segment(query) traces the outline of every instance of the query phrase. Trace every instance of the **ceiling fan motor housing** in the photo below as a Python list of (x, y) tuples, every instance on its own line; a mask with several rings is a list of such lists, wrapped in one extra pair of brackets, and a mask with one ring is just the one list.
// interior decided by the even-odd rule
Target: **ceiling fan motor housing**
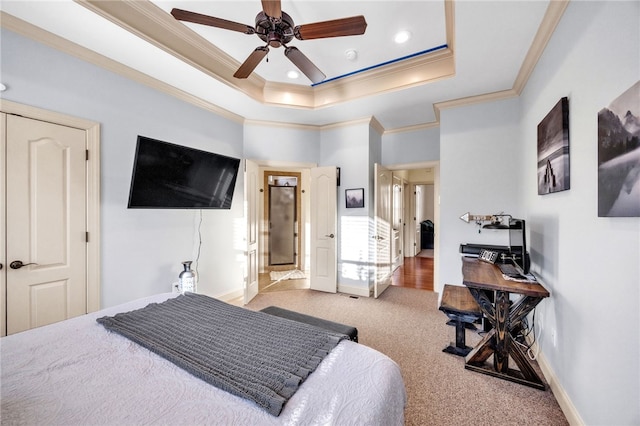
[(276, 48), (286, 44), (294, 38), (294, 23), (292, 18), (283, 11), (282, 14), (281, 19), (270, 17), (262, 11), (256, 16), (255, 23), (255, 30), (257, 35), (270, 46)]

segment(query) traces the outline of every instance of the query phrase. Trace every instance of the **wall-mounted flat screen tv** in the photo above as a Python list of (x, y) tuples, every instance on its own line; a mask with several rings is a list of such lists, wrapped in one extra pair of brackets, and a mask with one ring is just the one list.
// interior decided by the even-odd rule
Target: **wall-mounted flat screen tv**
[(230, 209), (239, 167), (240, 160), (217, 154), (157, 140), (138, 135), (128, 206), (129, 208), (210, 209)]

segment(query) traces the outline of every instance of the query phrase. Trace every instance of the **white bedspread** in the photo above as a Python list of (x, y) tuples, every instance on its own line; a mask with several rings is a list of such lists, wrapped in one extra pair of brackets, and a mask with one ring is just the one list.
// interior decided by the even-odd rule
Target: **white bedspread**
[(140, 308), (152, 302), (160, 302), (175, 295), (163, 294), (0, 339), (1, 372), (0, 391), (2, 424), (115, 425), (163, 424), (180, 425), (230, 424), (237, 425), (402, 425), (406, 394), (398, 365), (388, 357), (370, 348), (347, 340), (339, 344), (323, 361), (288, 402), (279, 417), (273, 417), (252, 403), (222, 391), (194, 377), (167, 361), (121, 336), (107, 331), (95, 321), (97, 317)]

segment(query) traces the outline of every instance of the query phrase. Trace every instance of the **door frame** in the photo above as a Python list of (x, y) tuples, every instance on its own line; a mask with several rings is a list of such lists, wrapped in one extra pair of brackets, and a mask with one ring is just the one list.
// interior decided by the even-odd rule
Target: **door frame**
[[(393, 198), (393, 171), (378, 163), (374, 163), (374, 168), (374, 240), (374, 255), (373, 273), (374, 277), (373, 294), (374, 298), (378, 298), (392, 283), (393, 267), (392, 242)], [(381, 174), (388, 174), (389, 176), (387, 200), (383, 200), (382, 182), (380, 180)], [(388, 256), (381, 258), (380, 247), (384, 245), (385, 239), (388, 247)], [(386, 211), (381, 211), (384, 206), (386, 201)], [(384, 267), (384, 276), (379, 275)], [(382, 230), (383, 235), (379, 235)]]
[(265, 203), (264, 197), (265, 189), (264, 184), (266, 171), (291, 172), (300, 173), (302, 179), (299, 183), (301, 195), (298, 201), (301, 212), (300, 225), (299, 229), (300, 233), (300, 252), (298, 255), (298, 267), (303, 271), (309, 268), (308, 258), (309, 254), (308, 240), (309, 238), (307, 227), (310, 213), (309, 208), (308, 197), (304, 197), (305, 191), (309, 190), (308, 185), (309, 173), (310, 169), (316, 167), (317, 163), (279, 161), (275, 160), (265, 160), (251, 159), (258, 167), (260, 203), (259, 214), (259, 238), (258, 242), (259, 272), (260, 274), (268, 272), (268, 259), (264, 258), (267, 256), (268, 246), (264, 237), (266, 217), (264, 209)]
[[(263, 232), (265, 252), (262, 258), (263, 262), (263, 268), (264, 272), (287, 270), (294, 266), (296, 269), (305, 270), (303, 243), (304, 234), (303, 225), (303, 208), (302, 204), (303, 182), (302, 171), (280, 170), (272, 168), (263, 168), (262, 172), (264, 203), (262, 215), (263, 215), (265, 228)], [(296, 177), (298, 181), (295, 192), (296, 200), (296, 207), (297, 235), (295, 246), (295, 260), (294, 264), (280, 265), (270, 265), (270, 231), (269, 227), (270, 219), (270, 196), (268, 178), (269, 175), (274, 175)]]
[[(434, 184), (434, 222), (435, 226), (434, 245), (434, 291), (441, 294), (442, 286), (440, 282), (440, 252), (439, 248), (440, 232), (440, 161), (425, 161), (427, 162), (405, 163), (388, 165), (384, 166), (393, 171), (406, 170), (433, 169), (433, 181), (427, 182), (420, 181), (412, 182), (410, 178), (407, 180), (412, 189), (414, 184)], [(414, 211), (415, 207), (412, 206), (410, 210)], [(415, 200), (412, 195), (410, 200)], [(411, 233), (415, 233), (414, 228)]]
[[(88, 154), (86, 174), (87, 192), (87, 203), (86, 207), (88, 239), (86, 247), (87, 277), (86, 276), (87, 296), (86, 304), (87, 313), (99, 310), (101, 306), (100, 257), (101, 236), (100, 231), (100, 124), (92, 121), (42, 109), (6, 100), (0, 100), (0, 112), (8, 114), (20, 115), (24, 117), (75, 128), (85, 131)], [(0, 272), (0, 332), (2, 336), (6, 335), (6, 272), (3, 268)], [(4, 165), (6, 148), (4, 134), (0, 140), (0, 160)], [(3, 176), (0, 181), (0, 196), (1, 200), (6, 200), (6, 183)], [(0, 217), (2, 221), (0, 224), (2, 240), (6, 240), (5, 228), (7, 219), (2, 212)], [(6, 253), (4, 245), (0, 250), (0, 261), (6, 266)], [(1, 131), (6, 132), (4, 120)]]

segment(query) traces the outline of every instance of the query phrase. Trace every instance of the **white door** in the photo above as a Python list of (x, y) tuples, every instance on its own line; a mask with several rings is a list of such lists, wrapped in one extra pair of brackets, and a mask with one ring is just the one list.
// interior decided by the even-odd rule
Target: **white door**
[(403, 181), (399, 176), (393, 175), (393, 201), (392, 205), (393, 215), (393, 248), (392, 252), (393, 272), (402, 265), (404, 260), (403, 249)]
[(375, 244), (374, 290), (374, 297), (378, 298), (387, 287), (391, 284), (392, 276), (392, 255), (391, 251), (392, 241), (392, 175), (391, 171), (378, 164), (374, 164), (374, 171), (375, 201), (374, 205), (375, 227), (375, 234), (373, 237)]
[(311, 257), (310, 266), (310, 288), (314, 290), (336, 293), (337, 289), (337, 178), (336, 167), (320, 167), (311, 169), (311, 177), (310, 204), (311, 212), (310, 223), (311, 229), (310, 233), (311, 243), (310, 253)]
[(17, 116), (6, 115), (6, 171), (7, 175), (6, 194), (7, 211), (6, 216), (6, 259), (8, 263), (6, 273), (7, 335), (87, 313), (86, 260), (87, 229), (86, 222), (86, 134), (83, 130)]
[(259, 267), (258, 263), (259, 255), (258, 233), (260, 200), (259, 187), (259, 169), (257, 164), (249, 160), (245, 160), (244, 190), (245, 192), (245, 213), (247, 232), (247, 270), (244, 291), (244, 304), (248, 303), (258, 294), (259, 288), (258, 282), (259, 278)]
[(418, 254), (422, 249), (421, 244), (421, 237), (420, 220), (421, 214), (422, 198), (421, 187), (418, 185), (414, 185), (414, 222), (415, 242), (414, 246), (415, 248), (414, 256)]

